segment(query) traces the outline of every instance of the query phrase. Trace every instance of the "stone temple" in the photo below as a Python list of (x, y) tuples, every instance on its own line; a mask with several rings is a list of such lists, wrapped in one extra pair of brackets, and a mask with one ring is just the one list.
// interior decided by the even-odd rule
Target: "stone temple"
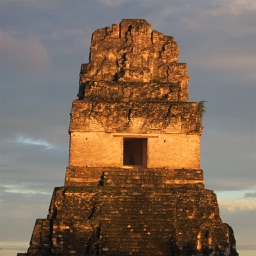
[(92, 36), (89, 63), (81, 65), (78, 99), (73, 100), (69, 132), (70, 136), (70, 147), (69, 164), (66, 170), (65, 185), (54, 189), (47, 217), (36, 221), (27, 253), (19, 253), (18, 256), (53, 255), (100, 255), (119, 256), (134, 255), (138, 256), (171, 255), (177, 256), (184, 255), (228, 255), (237, 256), (233, 231), (231, 227), (221, 221), (216, 195), (204, 187), (203, 172), (200, 168), (200, 138), (202, 131), (202, 116), (204, 108), (203, 102), (189, 102), (188, 83), (189, 77), (185, 63), (178, 63), (179, 48), (174, 38), (151, 29), (151, 25), (145, 19), (124, 19), (118, 24), (96, 30)]

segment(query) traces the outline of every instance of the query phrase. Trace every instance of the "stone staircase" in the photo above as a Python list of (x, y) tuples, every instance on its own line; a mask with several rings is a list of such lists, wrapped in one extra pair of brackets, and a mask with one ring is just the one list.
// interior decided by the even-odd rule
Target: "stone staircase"
[(109, 168), (105, 170), (103, 168), (103, 175), (102, 177), (104, 181), (103, 187), (128, 187), (137, 188), (135, 187), (144, 188), (156, 188), (165, 187), (166, 180), (164, 174), (163, 176), (163, 171), (151, 169), (142, 168), (122, 169), (109, 169)]
[(50, 206), (47, 219), (38, 219), (36, 223), (27, 254), (19, 254), (29, 256), (41, 255), (48, 256), (70, 256), (74, 255), (81, 256), (106, 255), (113, 256), (124, 256), (128, 255), (141, 256), (165, 256), (170, 255), (177, 256), (184, 255), (188, 256), (195, 255), (211, 255), (211, 251), (218, 250), (221, 254), (223, 250), (233, 250), (227, 246), (233, 238), (232, 231), (229, 226), (221, 222), (216, 196), (212, 191), (195, 184), (179, 184), (171, 186), (165, 182), (166, 176), (165, 169), (145, 169), (141, 168), (125, 169), (104, 168), (98, 186), (66, 186), (55, 189)]
[(172, 190), (166, 190), (165, 178), (163, 174), (160, 170), (137, 168), (123, 170), (103, 170), (103, 194), (100, 198), (101, 212), (101, 221), (100, 234), (102, 238), (101, 243), (101, 251), (102, 255), (135, 255), (148, 256), (150, 251), (152, 255), (170, 255), (170, 235), (174, 227), (176, 215), (176, 205), (175, 192)]
[(116, 188), (112, 190), (105, 191), (104, 195), (101, 199), (101, 233), (102, 241), (101, 248), (103, 255), (147, 255), (150, 250), (153, 255), (168, 255), (170, 234), (175, 220), (175, 196), (171, 193), (162, 194), (162, 189), (157, 190), (145, 187), (136, 189), (132, 188)]

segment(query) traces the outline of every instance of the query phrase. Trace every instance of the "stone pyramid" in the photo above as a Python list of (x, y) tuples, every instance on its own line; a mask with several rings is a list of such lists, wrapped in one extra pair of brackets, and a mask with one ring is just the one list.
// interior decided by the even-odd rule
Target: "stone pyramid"
[(203, 172), (200, 168), (200, 138), (202, 131), (202, 116), (204, 108), (203, 102), (189, 102), (188, 83), (189, 77), (185, 63), (178, 63), (179, 48), (174, 38), (151, 29), (150, 23), (143, 19), (124, 19), (118, 24), (96, 30), (92, 36), (89, 63), (81, 65), (78, 99), (73, 100), (70, 124), (70, 148), (69, 165), (66, 170), (65, 185), (54, 189), (47, 217), (36, 221), (27, 253), (18, 253), (25, 256), (46, 255), (101, 255), (118, 256), (134, 255), (138, 256), (171, 255), (228, 255), (237, 256), (234, 237), (232, 228), (221, 221), (216, 195), (204, 187)]

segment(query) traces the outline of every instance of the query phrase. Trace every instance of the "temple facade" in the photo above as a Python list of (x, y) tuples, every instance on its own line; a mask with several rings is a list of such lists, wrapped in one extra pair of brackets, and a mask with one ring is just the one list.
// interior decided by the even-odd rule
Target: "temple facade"
[(188, 84), (189, 80), (186, 64), (178, 62), (179, 48), (173, 37), (165, 35), (152, 29), (150, 24), (145, 19), (124, 19), (118, 24), (96, 30), (92, 36), (89, 63), (81, 64), (78, 98), (72, 102), (71, 118), (69, 130), (70, 142), (69, 164), (66, 170), (65, 183), (63, 187), (55, 188), (52, 197), (47, 218), (36, 220), (27, 254), (17, 254), (30, 256), (39, 255), (135, 255), (139, 256), (158, 255), (227, 255), (237, 256), (232, 228), (221, 221), (216, 195), (204, 187), (203, 172), (200, 168), (200, 137), (202, 133), (202, 117), (204, 110), (203, 102), (189, 102)]

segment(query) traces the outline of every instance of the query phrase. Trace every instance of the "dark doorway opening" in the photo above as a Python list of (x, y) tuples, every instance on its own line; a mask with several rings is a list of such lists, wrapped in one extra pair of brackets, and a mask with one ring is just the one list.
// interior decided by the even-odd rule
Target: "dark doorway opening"
[(144, 139), (132, 138), (124, 138), (123, 145), (123, 165), (133, 166), (137, 166), (146, 167), (147, 163), (147, 139), (143, 138)]

